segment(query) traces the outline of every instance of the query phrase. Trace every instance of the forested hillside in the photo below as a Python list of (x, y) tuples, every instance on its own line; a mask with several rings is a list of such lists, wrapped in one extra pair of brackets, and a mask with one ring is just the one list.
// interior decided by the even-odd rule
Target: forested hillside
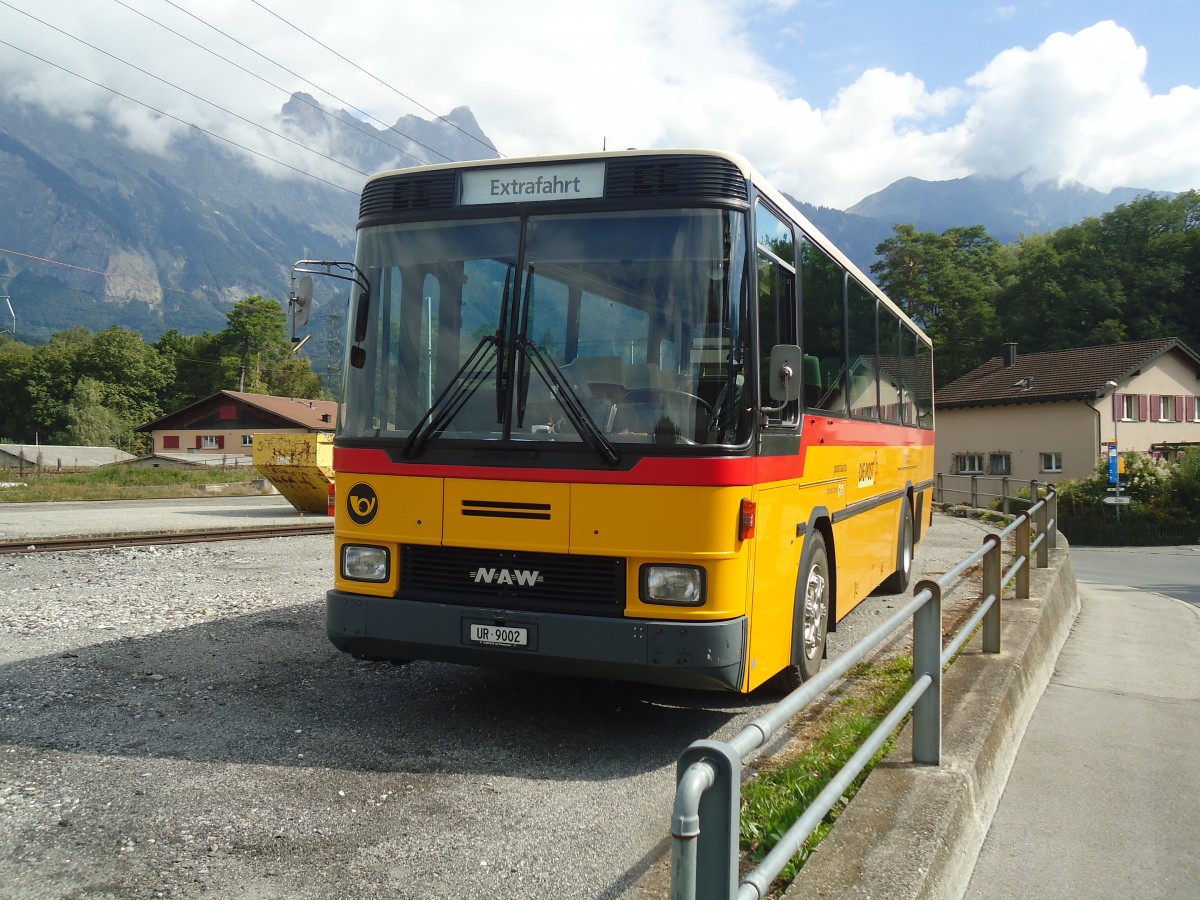
[(879, 260), (871, 269), (880, 286), (926, 329), (935, 342), (938, 384), (944, 384), (1000, 353), (1001, 343), (1015, 341), (1022, 353), (1176, 336), (1194, 349), (1200, 348), (1200, 193), (1189, 191), (1172, 198), (1149, 195), (1072, 226), (1002, 244), (981, 226), (952, 228), (940, 233), (918, 231), (912, 225), (897, 225), (892, 236), (879, 246)]

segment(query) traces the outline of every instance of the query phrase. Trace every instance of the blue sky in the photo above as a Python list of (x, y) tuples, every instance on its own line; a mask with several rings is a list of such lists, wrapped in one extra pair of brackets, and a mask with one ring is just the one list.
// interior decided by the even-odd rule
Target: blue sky
[[(710, 146), (741, 152), (783, 189), (804, 201), (844, 208), (906, 175), (939, 181), (971, 175), (1172, 191), (1200, 188), (1200, 68), (1194, 46), (1200, 31), (1200, 4), (1194, 0), (951, 2), (852, 0), (338, 0), (4, 0), (0, 8), (0, 72), (0, 91), (87, 126), (102, 109), (133, 146), (168, 154), (188, 121), (315, 174), (358, 187), (362, 180), (310, 152), (265, 136), (246, 122), (272, 122), (291, 91), (306, 91), (330, 107), (356, 106), (387, 122), (467, 106), (506, 156), (570, 153), (608, 148)], [(110, 92), (80, 81), (80, 75), (111, 88)], [(85, 48), (67, 35), (79, 36), (100, 49)], [(296, 177), (292, 170), (276, 166), (279, 177)]]
[(1200, 32), (1200, 5), (1193, 0), (1149, 0), (1145, 2), (1107, 2), (1100, 0), (1032, 0), (1028, 2), (882, 2), (878, 0), (799, 0), (793, 3), (762, 3), (749, 17), (751, 33), (769, 63), (794, 76), (796, 90), (811, 102), (825, 106), (837, 92), (869, 68), (882, 67), (898, 73), (913, 72), (931, 89), (959, 86), (1000, 52), (1014, 47), (1035, 48), (1055, 31), (1072, 34), (1104, 20), (1113, 20), (1148, 50), (1146, 81), (1157, 94), (1182, 84), (1200, 85), (1200, 67), (1195, 44)]

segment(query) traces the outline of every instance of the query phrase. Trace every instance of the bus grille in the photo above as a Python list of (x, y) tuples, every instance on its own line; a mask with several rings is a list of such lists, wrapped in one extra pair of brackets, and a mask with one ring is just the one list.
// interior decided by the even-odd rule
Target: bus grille
[(625, 559), (618, 558), (411, 545), (401, 547), (400, 594), (403, 599), (508, 609), (592, 615), (621, 616), (625, 605)]
[(610, 161), (607, 168), (606, 197), (638, 197), (659, 195), (748, 200), (748, 188), (746, 179), (736, 165), (725, 159), (695, 156), (662, 156), (657, 157), (618, 159)]
[(360, 219), (398, 211), (405, 212), (454, 207), (457, 191), (456, 174), (451, 171), (416, 175), (399, 175), (378, 179), (369, 183), (364, 189), (360, 205)]

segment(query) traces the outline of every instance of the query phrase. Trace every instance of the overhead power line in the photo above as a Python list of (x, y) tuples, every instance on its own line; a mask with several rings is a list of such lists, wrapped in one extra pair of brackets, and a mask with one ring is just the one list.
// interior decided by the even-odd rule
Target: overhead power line
[[(350, 110), (377, 123), (385, 129), (400, 135), (414, 144), (447, 161), (454, 161), (451, 157), (421, 142), (409, 135), (375, 117), (321, 86), (258, 51), (170, 0), (163, 1), (231, 41), (303, 82), (309, 86), (343, 104)], [(403, 151), (424, 163), (430, 163), (409, 151)]]
[(350, 189), (246, 146), (200, 126), (152, 106), (49, 60), (0, 38), (1, 44), (33, 58), (122, 98), (128, 100), (164, 117), (180, 123), (261, 158), (345, 192), (357, 195), (358, 191)]
[(282, 134), (202, 97), (80, 38), (13, 6), (4, 0), (0, 0), (0, 4), (21, 14), (56, 32), (104, 55), (169, 87), (279, 138), (300, 148), (330, 161), (364, 177), (369, 174), (345, 162), (316, 150), (297, 140)]
[[(252, 77), (287, 96), (311, 108), (339, 126), (350, 128), (377, 142), (398, 152), (414, 158), (423, 163), (429, 163), (407, 149), (385, 140), (376, 129), (365, 127), (356, 121), (339, 117), (318, 103), (312, 101), (307, 98), (269, 80), (210, 48), (189, 37), (120, 0), (112, 0), (117, 4), (182, 40)], [(208, 23), (196, 19), (231, 40), (236, 40)], [(262, 55), (258, 55), (282, 70), (287, 71), (278, 63)], [(411, 141), (414, 139), (391, 127), (390, 130)], [(239, 44), (246, 49), (257, 53), (245, 45)], [(311, 85), (316, 89), (323, 90), (315, 85)]]
[[(8, 248), (0, 247), (0, 252), (36, 261), (91, 274), (99, 275), (108, 278), (109, 273), (49, 258), (15, 250)], [(124, 280), (137, 284), (143, 284), (165, 292), (182, 294), (187, 296), (203, 298), (204, 294), (197, 292), (165, 287), (160, 282), (140, 279), (124, 278)], [(85, 293), (97, 293), (89, 291), (81, 291)], [(106, 294), (98, 294), (102, 296), (113, 296)]]
[(486, 148), (502, 156), (494, 146), (465, 130), (445, 117), (435, 112), (408, 95), (383, 80), (374, 74), (306, 32), (287, 19), (265, 6), (257, 0), (251, 0), (251, 2), (311, 41), (403, 98), (407, 100)]

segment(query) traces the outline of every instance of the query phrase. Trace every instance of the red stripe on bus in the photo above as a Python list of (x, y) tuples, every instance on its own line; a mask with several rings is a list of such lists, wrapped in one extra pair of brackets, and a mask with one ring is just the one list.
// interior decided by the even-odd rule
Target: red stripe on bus
[(450, 477), (533, 482), (702, 486), (745, 486), (803, 477), (805, 450), (810, 447), (928, 446), (933, 444), (934, 433), (930, 431), (846, 420), (812, 420), (806, 421), (800, 452), (793, 456), (671, 458), (645, 457), (627, 471), (576, 469), (455, 465), (393, 462), (384, 449), (334, 448), (334, 468), (337, 473), (444, 478)]

